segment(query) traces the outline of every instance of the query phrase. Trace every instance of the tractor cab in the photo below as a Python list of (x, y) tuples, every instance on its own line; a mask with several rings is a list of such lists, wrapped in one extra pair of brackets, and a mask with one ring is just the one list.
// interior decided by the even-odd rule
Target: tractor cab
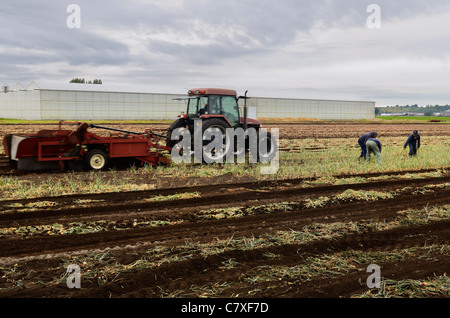
[(174, 122), (167, 131), (167, 147), (173, 147), (177, 142), (171, 139), (172, 133), (176, 130), (182, 128), (187, 128), (192, 135), (194, 131), (194, 120), (201, 119), (203, 132), (210, 128), (219, 128), (224, 136), (227, 128), (231, 128), (235, 129), (242, 127), (245, 131), (248, 128), (255, 128), (258, 132), (262, 124), (255, 119), (247, 118), (246, 108), (246, 101), (243, 114), (241, 114), (238, 101), (243, 98), (245, 101), (249, 98), (245, 96), (238, 96), (235, 90), (215, 88), (202, 88), (189, 90), (187, 98), (179, 98), (175, 100), (188, 100), (187, 112), (179, 116), (179, 119)]
[(201, 118), (206, 119), (214, 117), (220, 117), (228, 123), (230, 127), (235, 128), (239, 127), (241, 123), (237, 95), (236, 91), (232, 90), (218, 89), (198, 89), (188, 91), (189, 98), (187, 112), (187, 116), (191, 119)]

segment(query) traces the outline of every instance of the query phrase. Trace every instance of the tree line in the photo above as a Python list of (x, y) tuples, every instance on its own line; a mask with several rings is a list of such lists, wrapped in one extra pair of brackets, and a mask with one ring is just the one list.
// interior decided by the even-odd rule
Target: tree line
[(440, 113), (445, 111), (450, 110), (450, 105), (435, 105), (419, 106), (416, 104), (412, 105), (401, 105), (381, 107), (376, 108), (376, 114), (387, 113), (424, 113), (430, 116), (434, 113)]
[(101, 85), (102, 84), (102, 80), (100, 79), (94, 79), (92, 82), (91, 80), (87, 81), (83, 78), (74, 78), (69, 82), (72, 83), (89, 84), (97, 84)]

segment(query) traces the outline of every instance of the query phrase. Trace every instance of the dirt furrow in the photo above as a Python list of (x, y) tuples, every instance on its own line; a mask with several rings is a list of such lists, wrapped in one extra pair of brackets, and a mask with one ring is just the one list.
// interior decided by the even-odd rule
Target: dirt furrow
[[(0, 202), (0, 209), (6, 212), (0, 213), (0, 228), (15, 226), (43, 225), (59, 222), (68, 223), (72, 222), (101, 220), (106, 217), (110, 220), (131, 220), (142, 217), (175, 220), (179, 219), (190, 220), (195, 219), (194, 213), (204, 209), (246, 206), (256, 206), (271, 203), (290, 202), (322, 196), (328, 196), (342, 192), (349, 189), (360, 190), (390, 191), (407, 187), (415, 188), (431, 184), (435, 185), (450, 182), (450, 175), (443, 177), (419, 179), (412, 179), (370, 182), (366, 183), (329, 186), (302, 187), (303, 179), (291, 180), (269, 181), (255, 183), (245, 183), (229, 185), (221, 185), (198, 187), (194, 189), (202, 196), (193, 198), (150, 202), (148, 200), (155, 197), (179, 194), (192, 191), (189, 187), (172, 189), (144, 191), (127, 193), (115, 193), (41, 198), (37, 201), (50, 201), (58, 205), (51, 208), (34, 208), (28, 212), (19, 212), (27, 204), (35, 202), (37, 199)], [(86, 206), (78, 207), (74, 202), (82, 199), (89, 202)]]
[(270, 231), (281, 229), (301, 228), (306, 225), (318, 222), (325, 223), (356, 221), (373, 218), (390, 220), (397, 216), (396, 212), (408, 209), (419, 209), (436, 205), (450, 204), (450, 190), (446, 189), (430, 194), (405, 195), (397, 198), (365, 203), (358, 202), (329, 207), (280, 213), (249, 216), (241, 218), (195, 222), (185, 222), (177, 225), (149, 228), (130, 229), (121, 231), (112, 231), (93, 233), (81, 235), (39, 236), (27, 238), (4, 238), (0, 240), (1, 260), (10, 257), (28, 256), (67, 252), (73, 252), (79, 250), (97, 249), (131, 245), (146, 242), (151, 243), (157, 242), (169, 245), (184, 242), (188, 240), (208, 242), (214, 238), (223, 238), (232, 235), (240, 237), (251, 236)]
[[(349, 298), (353, 296), (361, 295), (369, 290), (366, 281), (369, 275), (363, 267), (359, 270), (352, 271), (345, 275), (329, 278), (316, 279), (312, 281), (303, 281), (300, 283), (293, 283), (288, 289), (284, 288), (273, 289), (269, 292), (261, 293), (259, 297), (285, 297), (286, 293), (291, 298)], [(427, 280), (444, 274), (449, 271), (448, 262), (448, 256), (444, 255), (438, 255), (432, 260), (410, 257), (402, 261), (391, 263), (382, 263), (378, 264), (382, 270), (382, 279), (387, 279), (399, 281), (407, 279), (410, 280)], [(446, 297), (443, 293), (441, 297)], [(240, 291), (245, 293), (245, 290)]]
[[(44, 289), (34, 288), (26, 292), (41, 297), (56, 295), (60, 297), (158, 297), (162, 291), (168, 293), (188, 289), (192, 286), (205, 286), (230, 282), (235, 282), (219, 297), (229, 297), (238, 294), (245, 298), (250, 290), (257, 288), (261, 289), (260, 297), (285, 297), (287, 290), (290, 297), (338, 297), (366, 291), (367, 287), (361, 284), (367, 277), (363, 263), (361, 267), (335, 278), (319, 279), (312, 282), (284, 279), (281, 287), (275, 289), (272, 282), (255, 284), (249, 287), (239, 285), (239, 281), (260, 266), (299, 266), (308, 257), (337, 253), (349, 250), (374, 251), (393, 250), (401, 248), (420, 247), (432, 244), (446, 244), (450, 238), (450, 220), (417, 226), (412, 226), (371, 233), (352, 234), (336, 239), (325, 239), (311, 243), (276, 246), (250, 250), (235, 250), (213, 255), (176, 262), (166, 263), (158, 267), (123, 273), (114, 281), (101, 286), (85, 281), (83, 290), (71, 291), (63, 286), (51, 286)], [(399, 279), (406, 277), (415, 279), (443, 275), (449, 268), (444, 255), (437, 255), (433, 261), (417, 259), (413, 262), (409, 259), (401, 262), (381, 264), (384, 277)], [(238, 267), (231, 269), (223, 269), (223, 262), (232, 258)], [(16, 297), (23, 294), (14, 289), (13, 291), (0, 293), (1, 297)], [(269, 253), (278, 257), (270, 259), (266, 258)], [(38, 270), (45, 270), (46, 262), (43, 268)], [(285, 286), (290, 286), (288, 291)]]

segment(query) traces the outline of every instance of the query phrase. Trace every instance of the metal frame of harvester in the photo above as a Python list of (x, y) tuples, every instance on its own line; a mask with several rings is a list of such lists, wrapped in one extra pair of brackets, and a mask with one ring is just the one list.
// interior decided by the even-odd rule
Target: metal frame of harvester
[[(160, 145), (160, 139), (167, 137), (147, 130), (143, 133), (133, 132), (85, 123), (60, 121), (58, 130), (42, 130), (34, 134), (21, 134), (7, 135), (3, 141), (5, 151), (11, 162), (17, 164), (17, 170), (38, 170), (59, 168), (63, 170), (67, 168), (74, 170), (82, 170), (86, 168), (93, 170), (102, 170), (106, 168), (110, 159), (121, 158), (128, 158), (137, 160), (154, 166), (170, 164), (170, 159), (162, 154), (165, 149), (170, 152), (171, 148)], [(88, 131), (89, 127), (108, 130), (116, 132), (107, 137), (101, 136)], [(76, 125), (76, 130), (63, 130), (61, 125)]]

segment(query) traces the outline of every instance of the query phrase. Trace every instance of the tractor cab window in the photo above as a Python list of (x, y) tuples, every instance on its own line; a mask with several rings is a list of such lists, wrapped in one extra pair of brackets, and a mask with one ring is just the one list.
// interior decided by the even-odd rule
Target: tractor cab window
[(215, 96), (211, 95), (210, 97), (209, 95), (209, 105), (208, 110), (209, 114), (217, 115), (221, 115), (221, 107), (220, 102), (221, 97), (219, 96)]
[(208, 110), (210, 115), (224, 115), (234, 128), (236, 126), (240, 124), (239, 110), (236, 98), (233, 96), (217, 96), (211, 95), (209, 98), (209, 106)]
[(240, 123), (239, 113), (239, 109), (236, 98), (233, 96), (223, 96), (222, 99), (222, 110), (221, 108), (222, 113), (229, 121), (233, 127), (234, 127)]
[(188, 110), (187, 114), (191, 118), (198, 118), (203, 115), (209, 114), (210, 115), (224, 115), (234, 128), (240, 124), (239, 108), (235, 96), (228, 96), (210, 95), (208, 96), (198, 97), (189, 99)]
[(198, 97), (200, 98), (195, 98), (189, 99), (188, 109), (188, 113), (187, 111), (189, 117), (198, 117), (205, 113), (207, 110), (208, 98), (206, 97)]

